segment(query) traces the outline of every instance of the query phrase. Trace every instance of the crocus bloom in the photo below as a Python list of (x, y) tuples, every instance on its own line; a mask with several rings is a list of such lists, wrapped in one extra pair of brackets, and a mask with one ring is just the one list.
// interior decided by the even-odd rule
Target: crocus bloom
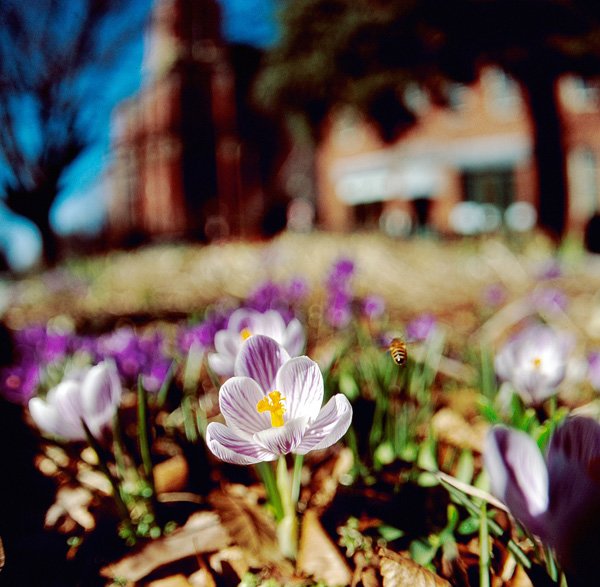
[(227, 328), (216, 333), (214, 339), (215, 353), (209, 354), (208, 361), (211, 368), (219, 375), (227, 377), (233, 375), (235, 362), (244, 341), (251, 336), (259, 334), (269, 336), (282, 345), (291, 356), (297, 356), (302, 352), (305, 344), (305, 335), (304, 330), (300, 322), (294, 318), (287, 325), (279, 312), (275, 310), (269, 310), (263, 313), (247, 309), (241, 308), (232, 313), (228, 322)]
[(29, 411), (38, 428), (45, 433), (73, 441), (84, 440), (86, 436), (81, 420), (84, 420), (90, 431), (96, 438), (100, 438), (105, 427), (110, 424), (122, 396), (122, 388), (114, 363), (102, 362), (76, 378), (63, 380), (58, 386), (50, 390), (45, 399), (34, 397), (29, 402)]
[(206, 433), (207, 446), (219, 458), (231, 464), (252, 464), (264, 461), (271, 461), (287, 453), (305, 454), (310, 451), (329, 447), (342, 437), (349, 427), (352, 417), (352, 408), (347, 398), (342, 394), (335, 395), (322, 407), (324, 389), (322, 375), (317, 364), (306, 356), (291, 358), (285, 349), (273, 339), (259, 334), (248, 339), (244, 344), (235, 363), (235, 376), (227, 380), (222, 386), (219, 393), (220, 408), (226, 424), (213, 422), (208, 425)]
[(555, 550), (562, 565), (580, 578), (596, 567), (597, 552), (600, 545), (600, 527), (597, 522), (600, 511), (600, 424), (589, 418), (576, 417), (567, 420), (554, 434), (550, 442), (545, 461), (534, 440), (525, 433), (496, 425), (487, 436), (484, 454), (484, 463), (490, 479), (492, 492), (505, 503), (511, 513), (530, 531)]
[(516, 337), (506, 343), (495, 358), (495, 369), (498, 376), (504, 381), (508, 381), (526, 403), (538, 404), (557, 392), (558, 387), (565, 377), (569, 355), (573, 342), (571, 337), (564, 333), (558, 332), (547, 326), (541, 325), (533, 325), (520, 332)]
[(426, 340), (436, 327), (437, 322), (435, 316), (428, 314), (422, 314), (409, 322), (406, 327), (407, 336), (410, 340), (422, 342)]
[(363, 314), (370, 320), (374, 320), (380, 317), (384, 314), (385, 310), (385, 300), (380, 296), (374, 294), (368, 296), (363, 299), (362, 308)]

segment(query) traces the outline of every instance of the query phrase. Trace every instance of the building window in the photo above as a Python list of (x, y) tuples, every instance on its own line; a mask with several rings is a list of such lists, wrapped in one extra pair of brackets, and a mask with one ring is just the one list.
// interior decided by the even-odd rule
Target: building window
[(561, 100), (566, 107), (573, 112), (594, 112), (598, 110), (599, 98), (600, 94), (598, 82), (587, 80), (577, 76), (571, 75), (563, 77), (560, 81), (559, 89)]
[(598, 198), (597, 165), (596, 158), (593, 150), (587, 147), (579, 147), (569, 151), (567, 162), (568, 181), (571, 212), (574, 218), (582, 220), (586, 220), (594, 214), (598, 209)]
[(465, 171), (462, 178), (464, 199), (467, 201), (471, 201), (482, 204), (490, 204), (504, 211), (515, 199), (515, 190), (514, 173), (512, 169), (480, 169), (482, 170)]
[(521, 108), (521, 96), (519, 87), (516, 81), (502, 70), (496, 67), (488, 67), (482, 72), (481, 79), (485, 97), (485, 102), (488, 109), (492, 114), (500, 118), (511, 118), (517, 114)]
[(354, 217), (356, 226), (361, 228), (370, 229), (375, 229), (378, 227), (379, 219), (381, 215), (383, 206), (381, 202), (373, 202), (369, 203), (359, 204), (354, 207)]

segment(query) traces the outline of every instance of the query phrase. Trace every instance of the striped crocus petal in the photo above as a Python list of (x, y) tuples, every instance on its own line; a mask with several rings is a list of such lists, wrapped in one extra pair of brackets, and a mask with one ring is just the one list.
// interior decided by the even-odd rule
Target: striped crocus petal
[(220, 423), (213, 422), (208, 425), (206, 432), (206, 444), (210, 451), (218, 458), (230, 464), (244, 465), (253, 464), (264, 461), (270, 461), (274, 460), (278, 457), (277, 453), (270, 452), (251, 439), (246, 438)]
[(562, 565), (567, 569), (577, 575), (581, 585), (592, 585), (596, 583), (597, 554), (600, 543), (600, 528), (597, 522), (600, 512), (600, 424), (591, 418), (575, 417), (569, 419), (557, 429), (551, 440), (547, 455), (550, 483), (550, 507), (548, 544), (554, 548)]
[(83, 415), (90, 430), (95, 437), (99, 437), (103, 429), (110, 424), (122, 395), (122, 387), (114, 363), (105, 361), (91, 368), (81, 384), (80, 395)]
[(301, 355), (304, 350), (306, 342), (306, 337), (304, 329), (300, 321), (294, 318), (288, 323), (285, 333), (283, 345), (291, 356), (294, 357)]
[(228, 330), (221, 330), (215, 334), (214, 340), (214, 344), (216, 352), (208, 354), (208, 360), (210, 368), (219, 375), (224, 376), (232, 376), (236, 357), (241, 345), (242, 340), (238, 331)]
[(537, 445), (533, 439), (522, 431), (512, 430), (502, 426), (495, 426), (490, 431), (486, 439), (484, 454), (484, 463), (490, 479), (492, 492), (507, 505), (512, 514), (524, 524), (528, 529), (542, 538), (546, 536), (546, 516), (549, 504), (549, 487), (548, 470)]
[(347, 431), (351, 423), (353, 413), (351, 405), (345, 395), (337, 394), (330, 399), (325, 406), (322, 407), (318, 416), (309, 426), (305, 432), (301, 444), (293, 451), (298, 454), (305, 454), (310, 451), (315, 450), (320, 450), (329, 447), (339, 440)]
[(280, 343), (283, 343), (284, 335), (286, 328), (283, 318), (279, 312), (275, 310), (268, 310), (263, 313), (255, 312), (249, 317), (248, 326), (251, 334), (260, 334), (271, 337)]
[(276, 376), (279, 369), (284, 363), (290, 359), (289, 354), (278, 342), (271, 338), (263, 335), (255, 335), (250, 337), (244, 342), (235, 362), (234, 373), (237, 376), (243, 376), (252, 378), (259, 384), (262, 390), (266, 393), (275, 389)]
[(316, 418), (322, 405), (324, 390), (323, 378), (317, 363), (305, 356), (291, 359), (280, 368), (277, 374), (274, 388), (280, 391), (285, 398), (285, 419), (289, 420), (304, 416), (310, 421)]
[(232, 377), (222, 384), (219, 394), (219, 405), (227, 425), (246, 434), (251, 435), (271, 426), (271, 419), (268, 412), (258, 413), (257, 404), (265, 395), (256, 381), (248, 377)]
[(253, 435), (253, 440), (266, 450), (274, 454), (280, 455), (284, 455), (295, 451), (296, 447), (302, 442), (304, 432), (308, 422), (306, 416), (287, 421), (282, 427), (270, 427)]
[(76, 441), (85, 439), (85, 434), (81, 422), (83, 415), (79, 391), (79, 383), (71, 380), (61, 382), (47, 394), (45, 401), (39, 398), (31, 398), (29, 405), (30, 412), (36, 424), (43, 432), (69, 440)]

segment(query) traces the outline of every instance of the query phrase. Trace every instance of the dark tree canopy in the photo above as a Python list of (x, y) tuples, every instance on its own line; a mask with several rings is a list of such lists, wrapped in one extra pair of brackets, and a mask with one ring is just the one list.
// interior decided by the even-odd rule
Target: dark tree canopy
[(487, 64), (497, 64), (518, 81), (522, 88), (534, 128), (535, 161), (538, 174), (541, 225), (557, 237), (563, 233), (566, 216), (566, 175), (556, 83), (561, 75), (571, 71), (588, 77), (600, 75), (600, 4), (582, 0), (349, 0), (298, 0), (290, 4), (283, 16), (283, 31), (281, 43), (271, 52), (269, 62), (257, 89), (259, 97), (266, 106), (294, 119), (302, 120), (317, 140), (326, 115), (340, 105), (349, 104), (367, 115), (379, 127), (382, 138), (393, 141), (414, 121), (408, 104), (404, 102), (405, 89), (415, 83), (428, 91), (434, 102), (444, 104), (450, 81), (469, 83), (475, 79), (481, 67)]
[(107, 119), (101, 116), (107, 113), (117, 97), (115, 88), (124, 86), (116, 81), (120, 65), (128, 63), (133, 40), (141, 38), (149, 2), (120, 0), (38, 0), (31, 2), (16, 0), (0, 0), (0, 165), (0, 196), (10, 209), (34, 222), (42, 234), (45, 259), (50, 263), (56, 260), (57, 243), (49, 221), (50, 208), (63, 187), (64, 174), (75, 161), (106, 132)]

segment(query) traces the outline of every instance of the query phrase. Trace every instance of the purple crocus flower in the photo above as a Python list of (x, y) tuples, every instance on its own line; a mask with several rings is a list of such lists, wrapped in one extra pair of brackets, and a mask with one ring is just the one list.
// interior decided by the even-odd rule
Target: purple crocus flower
[(558, 387), (565, 377), (569, 355), (573, 342), (572, 338), (564, 332), (558, 332), (545, 325), (537, 324), (523, 330), (515, 337), (506, 343), (495, 358), (495, 369), (498, 376), (504, 381), (508, 381), (526, 403), (539, 404), (557, 392)]
[(354, 263), (349, 259), (344, 258), (337, 261), (332, 267), (326, 280), (327, 296), (325, 315), (327, 321), (333, 328), (344, 328), (350, 323), (352, 316), (352, 306), (353, 294), (351, 284), (351, 279), (354, 273)]
[(530, 531), (555, 550), (562, 565), (580, 578), (595, 570), (598, 548), (600, 544), (600, 527), (597, 522), (600, 511), (600, 423), (588, 418), (576, 417), (569, 419), (557, 429), (551, 439), (545, 461), (534, 440), (523, 432), (496, 425), (487, 435), (484, 453), (484, 463), (490, 479), (492, 492), (505, 503), (511, 513)]
[(147, 390), (153, 392), (159, 390), (162, 380), (158, 380), (162, 372), (163, 378), (170, 366), (170, 361), (164, 352), (164, 339), (158, 331), (151, 334), (138, 335), (131, 327), (123, 327), (98, 339), (97, 352), (100, 359), (110, 359), (114, 361), (121, 376), (127, 385), (135, 385), (140, 374)]
[(421, 342), (426, 340), (436, 327), (437, 322), (436, 317), (431, 314), (425, 313), (415, 318), (408, 323), (406, 327), (406, 333), (409, 340), (414, 341)]
[(270, 337), (257, 335), (250, 338), (244, 343), (235, 364), (235, 376), (227, 380), (222, 386), (219, 393), (219, 402), (226, 424), (213, 422), (208, 425), (206, 433), (207, 447), (220, 459), (233, 464), (252, 464), (264, 461), (271, 461), (287, 453), (305, 454), (310, 451), (324, 449), (335, 443), (346, 433), (352, 418), (352, 408), (347, 398), (342, 394), (335, 395), (322, 407), (324, 389), (322, 375), (317, 364), (306, 356), (291, 358), (283, 346)]
[(86, 440), (85, 432), (80, 420), (84, 420), (90, 431), (97, 438), (101, 438), (103, 431), (110, 424), (121, 398), (122, 388), (114, 363), (102, 362), (76, 377), (64, 380), (56, 387), (50, 390), (45, 399), (34, 397), (29, 402), (29, 410), (32, 418), (42, 432), (71, 441)]
[(228, 322), (227, 328), (216, 333), (214, 339), (215, 353), (208, 354), (208, 361), (211, 368), (219, 375), (227, 377), (233, 375), (235, 362), (244, 341), (251, 336), (259, 334), (269, 336), (281, 344), (291, 356), (297, 356), (302, 352), (306, 341), (304, 330), (299, 320), (294, 318), (287, 325), (280, 313), (275, 310), (269, 310), (263, 313), (247, 309), (241, 308), (232, 313)]
[(363, 299), (362, 308), (363, 314), (370, 320), (374, 320), (380, 317), (384, 314), (386, 306), (383, 297), (374, 294), (367, 296)]

